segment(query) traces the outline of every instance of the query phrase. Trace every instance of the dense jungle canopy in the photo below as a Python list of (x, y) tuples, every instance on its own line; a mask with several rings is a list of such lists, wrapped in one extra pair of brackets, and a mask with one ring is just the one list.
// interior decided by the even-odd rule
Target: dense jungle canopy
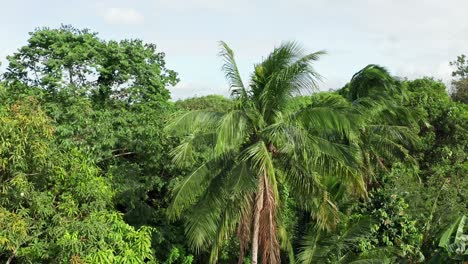
[(224, 63), (220, 73), (225, 75), (229, 86), (230, 98), (214, 95), (171, 101), (169, 89), (178, 83), (177, 69), (167, 69), (164, 54), (155, 45), (135, 39), (106, 41), (92, 31), (63, 26), (59, 28), (40, 28), (31, 33), (26, 44), (8, 57), (0, 82), (0, 263), (161, 263), (165, 264), (218, 263), (468, 263), (468, 60), (462, 54), (452, 62), (453, 80), (449, 88), (441, 81), (430, 77), (412, 80), (391, 75), (386, 68), (377, 64), (368, 65), (351, 77), (344, 87), (319, 91), (320, 71), (314, 65), (326, 52), (308, 52), (295, 42), (283, 42), (253, 66), (249, 80), (241, 79), (232, 48), (220, 41), (220, 60)]

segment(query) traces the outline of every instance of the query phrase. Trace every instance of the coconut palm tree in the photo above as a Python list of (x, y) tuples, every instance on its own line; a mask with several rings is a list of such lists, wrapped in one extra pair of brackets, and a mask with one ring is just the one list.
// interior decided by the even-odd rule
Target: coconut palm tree
[(350, 109), (350, 103), (340, 97), (322, 96), (303, 107), (290, 107), (296, 95), (314, 91), (320, 77), (311, 66), (324, 52), (307, 53), (295, 42), (285, 42), (255, 66), (248, 85), (244, 85), (235, 61), (233, 51), (222, 41), (220, 56), (224, 59), (223, 69), (230, 86), (231, 96), (236, 106), (224, 112), (191, 111), (177, 116), (166, 128), (175, 135), (184, 136), (182, 143), (172, 151), (174, 163), (180, 165), (195, 162), (195, 153), (208, 149), (208, 156), (202, 164), (177, 184), (169, 211), (170, 216), (175, 219), (184, 217), (187, 240), (196, 250), (211, 249), (210, 263), (217, 262), (218, 252), (224, 242), (236, 232), (240, 246), (239, 263), (243, 262), (244, 254), (249, 248), (253, 263), (280, 263), (280, 248), (291, 248), (283, 224), (278, 216), (284, 206), (281, 191), (287, 190), (300, 208), (310, 212), (317, 225), (324, 229), (337, 223), (337, 208), (321, 181), (330, 177), (335, 177), (359, 194), (365, 193), (364, 183), (357, 171), (359, 160), (358, 148), (351, 143), (356, 136), (355, 131), (359, 119)]
[(402, 93), (401, 87), (396, 79), (391, 76), (387, 69), (381, 66), (373, 64), (370, 64), (365, 67), (353, 75), (350, 82), (339, 92), (351, 101), (355, 101), (361, 98), (382, 98), (389, 94), (396, 96)]
[[(393, 162), (406, 158), (411, 159), (407, 147), (417, 143), (417, 135), (412, 127), (414, 121), (409, 109), (401, 106), (404, 98), (404, 92), (399, 82), (389, 74), (385, 68), (377, 65), (368, 65), (353, 76), (348, 84), (338, 92), (352, 104), (353, 110), (357, 112), (361, 118), (358, 141), (363, 168), (361, 170), (367, 184), (371, 185), (377, 182), (376, 175), (378, 171), (390, 167)], [(370, 234), (371, 229), (369, 224), (372, 216), (367, 216), (361, 219), (357, 219), (343, 214), (340, 223), (337, 229), (330, 232), (318, 230), (313, 223), (304, 237), (300, 251), (297, 257), (299, 263), (392, 263), (392, 258), (396, 257), (398, 252), (397, 248), (378, 248), (362, 255), (357, 248), (357, 242), (360, 238)], [(342, 208), (346, 206), (346, 198), (329, 187), (329, 192), (336, 196), (335, 201)], [(333, 182), (327, 186), (336, 186)]]
[(376, 182), (376, 171), (387, 168), (394, 162), (405, 159), (410, 162), (416, 162), (409, 154), (408, 148), (416, 146), (418, 140), (415, 119), (411, 110), (403, 106), (403, 102), (405, 94), (399, 81), (392, 77), (388, 71), (383, 67), (378, 65), (371, 64), (354, 74), (350, 81), (340, 92), (345, 97), (352, 102), (354, 109), (358, 112), (362, 119), (360, 131), (360, 146), (364, 169), (365, 176), (367, 183)]

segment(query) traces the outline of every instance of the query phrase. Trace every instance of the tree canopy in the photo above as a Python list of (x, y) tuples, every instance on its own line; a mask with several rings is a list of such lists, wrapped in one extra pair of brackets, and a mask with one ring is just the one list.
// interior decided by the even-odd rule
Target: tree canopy
[(452, 63), (454, 79), (450, 90), (442, 82), (429, 77), (410, 80), (392, 75), (391, 70), (377, 64), (371, 64), (354, 74), (342, 88), (325, 92), (317, 88), (321, 78), (314, 64), (326, 54), (322, 51), (309, 53), (296, 42), (282, 42), (253, 67), (248, 81), (241, 80), (233, 50), (224, 42), (220, 43), (220, 58), (230, 91), (230, 97), (215, 95), (171, 101), (169, 91), (179, 80), (176, 72), (166, 67), (164, 53), (154, 44), (135, 39), (105, 40), (89, 29), (62, 26), (58, 28), (39, 28), (31, 33), (26, 44), (10, 55), (0, 83), (0, 263), (153, 263), (170, 264), (213, 263), (461, 263), (468, 261), (467, 241), (468, 191), (468, 111), (465, 85), (468, 75), (466, 57), (461, 55)]

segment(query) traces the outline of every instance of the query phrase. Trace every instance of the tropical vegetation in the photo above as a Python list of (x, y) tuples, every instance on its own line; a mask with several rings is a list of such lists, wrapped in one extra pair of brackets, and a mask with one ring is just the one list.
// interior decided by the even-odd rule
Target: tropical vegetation
[(468, 62), (464, 54), (452, 61), (453, 79), (449, 87), (430, 76), (413, 80), (394, 76), (383, 66), (371, 64), (354, 74), (344, 86), (325, 91), (318, 88), (322, 78), (314, 63), (327, 54), (323, 51), (307, 52), (298, 42), (282, 42), (254, 66), (248, 80), (243, 81), (232, 48), (220, 41), (220, 58), (231, 96), (212, 95), (173, 101), (170, 92), (179, 81), (178, 73), (166, 66), (165, 55), (156, 45), (137, 40), (104, 40), (93, 31), (64, 26), (58, 28), (39, 28), (30, 34), (27, 44), (9, 56), (0, 83), (0, 263), (161, 263), (165, 264), (220, 263), (468, 263), (468, 115), (467, 96)]

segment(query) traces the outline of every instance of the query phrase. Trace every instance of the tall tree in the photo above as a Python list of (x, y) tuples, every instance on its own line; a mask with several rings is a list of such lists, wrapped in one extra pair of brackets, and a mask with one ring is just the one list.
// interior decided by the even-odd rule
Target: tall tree
[(120, 213), (115, 210), (112, 203), (115, 193), (109, 178), (103, 177), (88, 154), (83, 153), (76, 148), (64, 149), (54, 141), (56, 127), (53, 126), (53, 122), (42, 110), (36, 99), (29, 97), (24, 100), (12, 103), (3, 100), (3, 89), (0, 85), (0, 99), (2, 103), (0, 107), (0, 176), (0, 259), (1, 263), (154, 263), (154, 257), (151, 246), (152, 229), (147, 227), (135, 228), (127, 224)]
[(468, 61), (465, 55), (459, 55), (456, 60), (450, 63), (451, 66), (455, 67), (455, 70), (451, 73), (454, 78), (452, 81), (452, 91), (451, 95), (454, 101), (462, 102), (464, 103), (468, 103)]
[(322, 182), (331, 176), (348, 183), (345, 187), (363, 194), (365, 190), (362, 178), (355, 172), (359, 165), (356, 147), (348, 142), (354, 138), (354, 125), (358, 123), (357, 117), (350, 110), (350, 104), (340, 97), (321, 96), (304, 107), (297, 109), (289, 106), (293, 97), (299, 93), (313, 91), (319, 78), (312, 65), (324, 52), (306, 54), (300, 46), (292, 42), (283, 43), (254, 68), (249, 85), (245, 86), (241, 78), (231, 49), (222, 41), (220, 54), (224, 61), (223, 69), (230, 86), (231, 93), (235, 106), (223, 112), (192, 111), (176, 117), (167, 129), (185, 137), (181, 144), (173, 151), (174, 163), (181, 165), (193, 159), (193, 154), (208, 145), (211, 149), (209, 158), (176, 186), (170, 210), (171, 217), (177, 218), (183, 215), (186, 222), (186, 234), (191, 245), (196, 249), (211, 248), (210, 263), (216, 262), (218, 253), (224, 239), (237, 231), (240, 247), (239, 263), (242, 263), (245, 251), (250, 244), (252, 263), (280, 263), (280, 244), (285, 248), (288, 242), (284, 232), (278, 215), (284, 205), (281, 194), (282, 190), (288, 190), (301, 208), (309, 212), (322, 228), (333, 226), (337, 220), (337, 208)]
[(71, 91), (75, 94), (91, 95), (100, 102), (115, 98), (131, 102), (139, 102), (157, 99), (160, 101), (169, 99), (169, 93), (165, 86), (174, 85), (177, 81), (177, 76), (175, 72), (165, 68), (164, 53), (156, 51), (156, 45), (144, 43), (140, 40), (104, 41), (98, 37), (96, 33), (86, 29), (82, 30), (69, 26), (63, 26), (58, 29), (40, 28), (31, 33), (27, 45), (22, 47), (14, 54), (7, 57), (9, 64), (4, 77), (8, 83), (19, 83), (32, 87), (39, 87), (55, 94), (62, 90)]
[[(401, 214), (405, 205), (402, 199), (390, 195), (388, 190), (377, 189), (377, 192), (371, 192), (368, 199), (363, 204), (370, 207), (362, 212), (356, 212), (356, 208), (349, 208), (342, 217), (343, 222), (339, 225), (337, 229), (330, 232), (322, 232), (311, 227), (305, 235), (302, 250), (298, 255), (298, 260), (303, 263), (354, 263), (371, 263), (375, 260), (379, 263), (394, 263), (389, 260), (384, 262), (385, 257), (395, 258), (402, 256), (408, 258), (419, 256), (419, 235), (411, 219)], [(413, 129), (413, 120), (411, 111), (401, 105), (406, 95), (399, 81), (392, 77), (386, 69), (380, 66), (371, 64), (354, 74), (349, 83), (338, 92), (352, 104), (352, 109), (358, 113), (361, 118), (357, 140), (363, 166), (361, 172), (370, 190), (385, 184), (383, 175), (398, 161), (405, 160), (409, 164), (414, 160), (409, 154), (408, 146), (413, 146), (417, 141), (417, 130)], [(341, 208), (351, 204), (359, 204), (356, 200), (352, 200), (338, 193), (333, 195)], [(359, 227), (356, 222), (364, 211), (364, 217), (377, 220), (371, 227)], [(364, 232), (366, 236), (354, 237), (356, 231)], [(391, 245), (395, 245), (390, 252), (386, 248)], [(355, 231), (348, 232), (349, 227)]]
[(400, 82), (390, 75), (390, 73), (383, 67), (375, 64), (371, 64), (354, 74), (350, 81), (339, 93), (352, 102), (353, 107), (360, 115), (363, 121), (360, 130), (360, 145), (364, 169), (368, 183), (375, 182), (378, 171), (388, 169), (393, 162), (405, 159), (410, 162), (415, 160), (409, 154), (408, 148), (414, 146), (417, 142), (417, 129), (415, 129), (416, 123), (414, 119), (412, 111), (408, 108), (403, 106), (403, 102), (405, 97), (405, 93)]
[[(156, 51), (154, 44), (147, 44), (137, 40), (103, 40), (96, 34), (88, 30), (80, 30), (67, 26), (56, 29), (41, 28), (34, 31), (26, 44), (10, 57), (9, 70), (6, 75), (5, 86), (0, 93), (0, 100), (3, 105), (14, 104), (17, 100), (22, 101), (32, 95), (53, 124), (54, 132), (53, 140), (65, 154), (78, 149), (100, 172), (96, 177), (104, 178), (112, 191), (112, 200), (108, 203), (111, 213), (123, 214), (126, 223), (136, 228), (147, 226), (157, 227), (157, 232), (148, 232), (158, 260), (174, 259), (177, 254), (181, 260), (189, 253), (184, 242), (183, 230), (178, 228), (178, 223), (170, 224), (164, 214), (168, 201), (167, 188), (175, 174), (172, 169), (179, 171), (172, 166), (168, 152), (176, 142), (169, 141), (163, 131), (165, 119), (174, 108), (168, 100), (169, 94), (167, 86), (176, 81), (176, 74), (166, 68), (164, 64), (164, 54)], [(88, 178), (83, 178), (81, 182), (87, 182)], [(73, 78), (69, 78), (69, 68)], [(51, 164), (58, 165), (55, 159)], [(36, 57), (38, 61), (29, 61)]]

